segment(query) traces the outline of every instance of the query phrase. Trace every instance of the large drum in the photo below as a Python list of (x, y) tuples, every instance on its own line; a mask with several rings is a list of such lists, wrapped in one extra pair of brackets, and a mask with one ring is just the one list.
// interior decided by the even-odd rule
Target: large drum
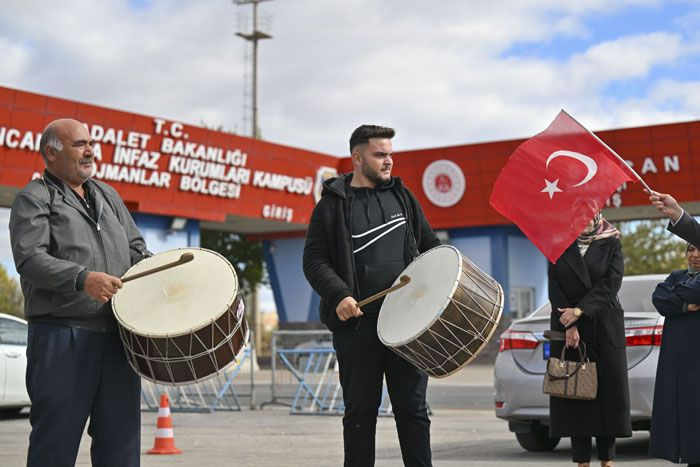
[(176, 385), (200, 381), (215, 375), (235, 360), (247, 341), (248, 329), (244, 314), (244, 304), (240, 293), (236, 274), (232, 266), (224, 257), (213, 251), (197, 248), (185, 248), (166, 251), (145, 259), (129, 269), (122, 279), (177, 261), (183, 253), (191, 253), (194, 257), (190, 262), (124, 283), (124, 287), (112, 298), (112, 306), (129, 363), (137, 373), (153, 382)]
[(504, 296), (500, 284), (482, 271), (452, 246), (443, 245), (430, 250), (421, 255), (404, 270), (403, 274), (410, 277), (410, 283), (385, 297), (378, 319), (378, 333), (380, 341), (432, 377), (446, 377), (472, 361), (484, 347), (496, 329), (502, 312)]

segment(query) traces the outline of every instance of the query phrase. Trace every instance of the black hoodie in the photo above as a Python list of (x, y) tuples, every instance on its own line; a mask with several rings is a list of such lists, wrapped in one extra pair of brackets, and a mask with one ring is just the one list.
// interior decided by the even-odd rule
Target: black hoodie
[[(321, 296), (320, 309), (320, 319), (331, 330), (350, 324), (355, 320), (340, 321), (335, 311), (339, 302), (347, 296), (353, 296), (358, 300), (371, 294), (366, 281), (382, 281), (380, 290), (390, 284), (411, 261), (420, 254), (440, 244), (438, 239), (430, 227), (416, 198), (402, 183), (400, 178), (393, 177), (386, 186), (362, 193), (349, 187), (353, 174), (345, 174), (325, 181), (321, 199), (312, 213), (305, 244), (303, 258), (304, 273), (311, 286)], [(383, 221), (383, 215), (398, 214), (389, 195), (394, 198), (405, 218), (405, 229), (396, 228), (404, 231), (403, 245), (398, 245), (404, 258), (396, 258), (396, 250), (389, 248), (379, 248), (368, 251), (369, 255), (360, 255), (360, 265), (356, 264), (356, 257), (353, 253), (361, 244), (354, 248), (352, 234), (362, 234), (364, 225), (356, 229), (352, 224), (362, 221), (361, 211), (365, 198), (370, 211), (364, 215), (367, 226), (372, 225), (372, 218)], [(372, 273), (364, 267), (383, 261), (385, 252), (391, 261), (397, 263), (390, 268), (383, 268), (387, 275), (373, 280)], [(366, 312), (379, 311), (377, 306), (362, 309)], [(385, 209), (382, 215), (382, 207), (371, 209), (381, 203)], [(359, 288), (362, 283), (366, 291)], [(359, 204), (353, 202), (357, 197)]]
[[(375, 188), (351, 187), (348, 196), (350, 200), (350, 230), (352, 234), (352, 242), (359, 299), (364, 299), (391, 286), (410, 261), (406, 253), (406, 219), (403, 204), (393, 189), (396, 181), (392, 180), (385, 185), (379, 185)], [(365, 315), (379, 313), (383, 298), (363, 306), (362, 310)]]

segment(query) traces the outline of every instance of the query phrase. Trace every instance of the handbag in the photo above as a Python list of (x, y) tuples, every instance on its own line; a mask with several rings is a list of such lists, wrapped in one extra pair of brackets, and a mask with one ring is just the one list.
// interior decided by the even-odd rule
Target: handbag
[(548, 359), (542, 389), (544, 393), (552, 396), (571, 399), (591, 400), (596, 398), (598, 382), (596, 363), (589, 361), (585, 344), (582, 340), (578, 347), (579, 361), (568, 361), (563, 358), (567, 346), (563, 346), (560, 358), (552, 357)]

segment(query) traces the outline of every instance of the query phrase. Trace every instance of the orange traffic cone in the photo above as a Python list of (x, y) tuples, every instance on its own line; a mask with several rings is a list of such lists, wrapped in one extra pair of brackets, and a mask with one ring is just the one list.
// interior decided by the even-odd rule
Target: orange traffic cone
[(183, 451), (176, 449), (174, 441), (174, 436), (172, 426), (172, 422), (170, 414), (169, 399), (167, 394), (163, 393), (161, 396), (160, 405), (157, 422), (155, 441), (153, 449), (149, 450), (147, 454), (179, 454)]

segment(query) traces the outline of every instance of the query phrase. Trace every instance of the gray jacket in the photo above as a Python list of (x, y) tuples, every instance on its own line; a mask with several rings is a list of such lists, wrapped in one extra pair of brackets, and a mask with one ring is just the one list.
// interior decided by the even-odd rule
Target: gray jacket
[(92, 218), (67, 186), (45, 177), (32, 181), (23, 188), (13, 202), (9, 224), (11, 245), (25, 300), (25, 315), (29, 321), (51, 321), (101, 331), (113, 329), (117, 326), (109, 303), (101, 303), (80, 289), (79, 276), (83, 281), (88, 271), (97, 271), (120, 277), (134, 264), (150, 253), (130, 214), (117, 192), (107, 184), (91, 179), (86, 182), (93, 193), (97, 222)]

